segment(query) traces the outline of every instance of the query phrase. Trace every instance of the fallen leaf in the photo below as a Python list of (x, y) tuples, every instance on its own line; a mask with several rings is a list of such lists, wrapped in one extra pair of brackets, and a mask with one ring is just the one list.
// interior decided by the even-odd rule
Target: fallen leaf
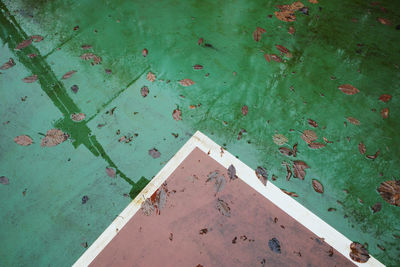
[(211, 172), (207, 175), (208, 179), (207, 178), (206, 183), (215, 179), (219, 176), (219, 171), (217, 170), (213, 172)]
[(287, 137), (281, 134), (275, 134), (273, 137), (273, 142), (278, 145), (283, 145), (288, 142), (288, 141)]
[(358, 89), (353, 86), (349, 84), (345, 84), (341, 85), (337, 88), (340, 90), (344, 93), (348, 95), (352, 95), (356, 94), (360, 92)]
[(287, 48), (281, 45), (275, 45), (276, 48), (282, 53), (287, 54), (289, 51)]
[(84, 113), (74, 113), (72, 114), (71, 115), (71, 120), (72, 120), (76, 122), (78, 122), (84, 120), (86, 116)]
[(377, 18), (378, 22), (382, 23), (380, 24), (391, 26), (392, 24), (390, 20), (389, 19), (381, 18)]
[(246, 105), (244, 105), (241, 110), (241, 111), (244, 117), (245, 116), (248, 114), (248, 106)]
[(203, 43), (204, 39), (203, 38), (199, 38), (198, 43), (198, 45), (201, 45)]
[(202, 65), (197, 65), (199, 64), (195, 65), (192, 67), (196, 70), (200, 70), (204, 68), (203, 67)]
[(228, 168), (227, 172), (228, 176), (231, 180), (234, 180), (238, 178), (236, 174), (236, 170), (234, 166), (233, 165), (232, 163)]
[(371, 205), (371, 208), (373, 212), (374, 213), (379, 212), (381, 210), (382, 206), (383, 205), (379, 202), (375, 203), (372, 207)]
[(326, 146), (325, 144), (316, 142), (312, 142), (307, 145), (312, 149), (320, 149)]
[(380, 150), (379, 150), (373, 155), (367, 155), (366, 157), (370, 159), (375, 160), (378, 156), (380, 152)]
[(389, 109), (387, 108), (385, 108), (381, 110), (381, 115), (383, 119), (384, 119), (388, 118), (389, 114)]
[(221, 192), (224, 187), (226, 183), (224, 176), (219, 176), (215, 179), (214, 188), (216, 193)]
[(174, 119), (175, 120), (177, 121), (182, 120), (181, 117), (181, 112), (178, 108), (174, 110), (172, 114), (172, 115)]
[(78, 71), (73, 70), (71, 71), (69, 71), (62, 76), (62, 79), (66, 79), (70, 78), (73, 74), (77, 72)]
[(314, 189), (317, 193), (321, 193), (321, 195), (324, 191), (323, 185), (318, 181), (314, 179), (312, 181), (312, 185)]
[(179, 83), (183, 86), (187, 87), (192, 85), (196, 83), (190, 79), (182, 79), (184, 80), (180, 80)]
[(0, 184), (7, 185), (9, 184), (9, 179), (7, 177), (3, 176), (1, 176), (0, 179)]
[(207, 228), (204, 228), (200, 230), (199, 233), (201, 235), (207, 234), (208, 230)]
[(42, 139), (41, 144), (42, 147), (52, 147), (57, 145), (65, 141), (69, 138), (69, 135), (65, 133), (58, 129), (52, 129), (47, 131), (46, 136)]
[(223, 200), (218, 198), (217, 200), (217, 204), (216, 205), (219, 212), (223, 215), (227, 217), (230, 217), (231, 215), (230, 207), (229, 207), (228, 203), (227, 203)]
[(298, 197), (298, 195), (296, 193), (287, 191), (283, 189), (280, 190), (282, 191), (286, 194), (293, 197)]
[(295, 29), (294, 26), (290, 26), (288, 32), (290, 34), (294, 34), (295, 33)]
[(106, 169), (105, 169), (108, 176), (112, 178), (115, 178), (116, 174), (116, 173), (115, 169), (110, 167), (106, 167)]
[(293, 156), (294, 157), (298, 156), (297, 155), (297, 145), (299, 144), (295, 143), (293, 146), (292, 150)]
[(260, 27), (257, 27), (255, 31), (253, 33), (253, 39), (257, 42), (259, 42), (261, 38), (261, 35), (266, 32), (266, 30)]
[(142, 204), (141, 207), (142, 212), (147, 216), (150, 216), (153, 212), (155, 209), (155, 208), (152, 202), (148, 197)]
[(82, 198), (82, 204), (84, 204), (89, 200), (88, 196), (84, 195)]
[(92, 53), (85, 53), (81, 55), (80, 58), (84, 60), (89, 60), (94, 58), (96, 56)]
[(20, 135), (22, 136), (18, 136), (14, 138), (14, 142), (22, 146), (28, 146), (32, 144), (33, 142), (32, 138), (26, 135)]
[(25, 40), (18, 44), (16, 48), (14, 49), (19, 50), (20, 50), (30, 45), (31, 45), (32, 41), (32, 38), (28, 38), (30, 39)]
[(301, 139), (305, 141), (305, 142), (309, 144), (314, 141), (318, 138), (315, 132), (311, 130), (304, 130), (303, 134), (301, 135)]
[(33, 76), (24, 77), (26, 78), (22, 79), (23, 82), (28, 83), (32, 83), (36, 81), (38, 77), (37, 75), (31, 75)]
[(293, 153), (291, 149), (284, 147), (280, 147), (279, 150), (280, 153), (287, 156), (292, 156)]
[(268, 176), (266, 169), (260, 166), (259, 165), (255, 171), (255, 173), (257, 177), (261, 182), (265, 187), (267, 182)]
[(142, 54), (145, 58), (147, 56), (148, 52), (148, 51), (145, 47), (142, 52)]
[(351, 251), (349, 255), (350, 255), (351, 259), (355, 261), (360, 263), (364, 263), (367, 262), (370, 257), (368, 251), (362, 244), (356, 242), (352, 242), (350, 246)]
[(304, 180), (305, 176), (305, 169), (309, 168), (309, 167), (305, 162), (301, 161), (294, 161), (293, 164), (294, 177), (299, 179)]
[(272, 238), (272, 239), (268, 241), (268, 245), (271, 251), (272, 251), (276, 253), (281, 254), (281, 247), (279, 242), (278, 239), (274, 238)]
[(355, 125), (360, 125), (360, 121), (355, 118), (351, 117), (347, 117), (346, 120), (352, 124)]
[(0, 67), (1, 70), (5, 70), (10, 68), (16, 65), (13, 59), (11, 57), (9, 60)]
[(381, 183), (379, 189), (378, 187), (378, 191), (382, 198), (388, 203), (392, 205), (399, 206), (400, 208), (400, 180), (390, 180)]
[(271, 56), (268, 54), (264, 54), (264, 56), (266, 60), (266, 61), (271, 62)]
[(44, 38), (42, 36), (38, 35), (34, 35), (30, 37), (34, 42), (39, 42), (43, 40)]
[(391, 100), (392, 96), (387, 94), (383, 94), (379, 97), (379, 101), (380, 99), (381, 101), (386, 103)]
[(149, 90), (147, 86), (143, 86), (141, 89), (141, 94), (144, 98), (145, 97), (149, 94)]
[(147, 75), (147, 80), (151, 81), (149, 82), (154, 82), (156, 80), (156, 76), (151, 72), (150, 71)]
[(288, 164), (286, 164), (287, 175), (286, 176), (286, 180), (289, 181), (292, 175), (292, 172)]
[(318, 126), (317, 122), (311, 119), (308, 119), (308, 121), (309, 125), (315, 128), (318, 127)]
[(154, 158), (159, 158), (161, 154), (160, 153), (156, 148), (153, 148), (148, 151), (149, 155), (153, 157)]
[(325, 137), (323, 137), (324, 141), (327, 143), (334, 143), (331, 141), (327, 141), (329, 140)]
[(280, 10), (279, 12), (275, 12), (275, 16), (280, 20), (287, 22), (291, 22), (296, 20), (296, 16), (294, 14), (295, 11), (300, 9), (304, 7), (304, 6), (300, 1), (296, 1), (298, 2), (295, 2), (290, 5), (279, 5), (276, 7)]
[(365, 154), (366, 151), (366, 147), (364, 143), (360, 142), (358, 147), (359, 151), (361, 154)]
[(282, 58), (275, 54), (271, 54), (270, 56), (272, 60), (276, 61), (277, 62), (282, 62)]
[(318, 3), (318, 0), (307, 0), (311, 3), (316, 4)]
[(81, 48), (85, 50), (90, 49), (93, 47), (90, 45), (82, 45)]

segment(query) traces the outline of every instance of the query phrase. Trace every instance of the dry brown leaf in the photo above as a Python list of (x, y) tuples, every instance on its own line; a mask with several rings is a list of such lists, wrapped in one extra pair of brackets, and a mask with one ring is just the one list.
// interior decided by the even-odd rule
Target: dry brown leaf
[(318, 127), (318, 126), (317, 122), (311, 119), (308, 119), (308, 121), (309, 125), (315, 128)]
[(290, 34), (294, 34), (295, 33), (295, 29), (294, 26), (290, 26), (288, 32)]
[(241, 110), (241, 111), (244, 117), (245, 116), (246, 116), (248, 112), (248, 106), (246, 105), (244, 105)]
[(14, 142), (22, 146), (28, 146), (32, 144), (33, 142), (32, 138), (26, 135), (20, 135), (22, 136), (18, 136), (14, 138)]
[(264, 54), (264, 56), (266, 60), (266, 61), (271, 62), (271, 56), (268, 54)]
[(355, 125), (360, 125), (360, 121), (355, 118), (351, 117), (347, 117), (346, 120), (352, 124)]
[(309, 168), (309, 167), (305, 162), (301, 161), (294, 161), (293, 164), (294, 177), (299, 179), (304, 180), (306, 173), (305, 174), (305, 169)]
[(149, 90), (147, 86), (143, 86), (141, 89), (141, 94), (144, 98), (145, 97), (149, 94)]
[(375, 160), (378, 156), (380, 152), (380, 150), (379, 150), (373, 155), (367, 155), (366, 157), (370, 159)]
[(364, 263), (367, 262), (370, 257), (368, 251), (362, 244), (356, 242), (352, 242), (350, 246), (351, 251), (349, 255), (350, 255), (351, 259), (355, 261), (360, 263)]
[(30, 39), (25, 40), (18, 44), (16, 48), (14, 49), (19, 50), (20, 50), (28, 46), (32, 43), (32, 38), (28, 38)]
[(261, 39), (261, 35), (266, 32), (266, 30), (260, 27), (257, 27), (255, 31), (253, 33), (253, 39), (257, 42), (259, 42)]
[(334, 142), (330, 141), (325, 137), (323, 137), (324, 141), (327, 143), (332, 143)]
[(145, 47), (142, 52), (142, 54), (145, 58), (147, 56), (148, 52), (148, 51)]
[(86, 116), (84, 113), (73, 113), (72, 115), (71, 113), (71, 118), (73, 121), (78, 122), (84, 120)]
[(24, 77), (26, 78), (22, 79), (23, 82), (28, 83), (32, 83), (36, 81), (38, 77), (37, 75), (31, 75), (33, 76)]
[(281, 134), (275, 134), (273, 137), (273, 142), (278, 145), (283, 145), (288, 142), (288, 141), (287, 137)]
[(223, 200), (218, 198), (217, 201), (217, 205), (216, 205), (218, 210), (219, 210), (221, 214), (227, 217), (230, 217), (231, 215), (230, 208), (228, 204), (229, 203), (227, 203)]
[(321, 195), (324, 191), (323, 185), (317, 180), (315, 179), (312, 180), (312, 185), (314, 189), (317, 193), (321, 193)]
[(272, 60), (276, 61), (277, 62), (282, 62), (282, 58), (275, 54), (271, 54), (270, 56)]
[(114, 178), (116, 175), (115, 169), (110, 167), (106, 167), (106, 172), (109, 177)]
[(298, 197), (298, 195), (296, 193), (287, 191), (283, 189), (280, 190), (282, 191), (286, 194), (293, 197)]
[(297, 149), (298, 143), (295, 143), (293, 146), (292, 150), (293, 156), (294, 157), (298, 156), (297, 155)]
[(287, 156), (291, 156), (293, 155), (293, 151), (291, 149), (284, 147), (280, 147), (279, 150), (280, 153)]
[(183, 86), (187, 87), (192, 85), (196, 83), (192, 80), (190, 79), (182, 79), (184, 80), (180, 80), (179, 83)]
[(308, 0), (309, 2), (315, 4), (319, 3), (318, 0)]
[(281, 52), (285, 54), (287, 54), (289, 51), (287, 48), (281, 45), (275, 45), (276, 48)]
[(353, 86), (349, 84), (345, 84), (341, 85), (337, 88), (340, 90), (344, 93), (349, 95), (353, 95), (359, 93), (360, 91), (356, 88)]
[(198, 64), (197, 64), (192, 67), (196, 70), (200, 70), (203, 69), (203, 66)]
[(155, 73), (154, 75), (152, 72), (149, 72), (147, 75), (147, 80), (151, 81), (149, 82), (154, 82), (156, 79)]
[(378, 191), (383, 199), (388, 203), (392, 205), (399, 206), (400, 208), (400, 180), (390, 180), (381, 183), (379, 189), (378, 187)]
[(364, 143), (360, 142), (358, 147), (359, 151), (361, 154), (365, 154), (366, 151), (366, 147)]
[(42, 147), (52, 147), (57, 145), (65, 141), (69, 138), (69, 135), (65, 133), (58, 129), (52, 129), (48, 131), (47, 130), (46, 136), (42, 139), (41, 144)]
[(392, 96), (387, 94), (383, 94), (379, 97), (379, 101), (380, 100), (386, 103), (391, 100)]
[(381, 110), (381, 115), (383, 119), (384, 119), (388, 118), (389, 114), (389, 109), (387, 108), (385, 108)]
[(287, 172), (286, 180), (289, 181), (292, 175), (292, 172), (288, 164), (286, 164), (286, 168)]
[(372, 206), (371, 207), (371, 208), (373, 212), (374, 213), (379, 212), (382, 208), (382, 203), (378, 202), (376, 203)]
[(382, 23), (380, 24), (391, 26), (392, 24), (390, 20), (389, 19), (381, 18), (377, 18), (378, 22)]
[(77, 72), (78, 71), (72, 70), (70, 71), (69, 71), (62, 76), (62, 79), (66, 79), (70, 78), (73, 74)]
[(261, 182), (265, 187), (267, 182), (268, 176), (266, 169), (260, 166), (255, 170), (255, 172), (257, 177)]
[(9, 61), (8, 61), (1, 66), (0, 68), (1, 70), (5, 70), (10, 68), (16, 65), (13, 59), (11, 58), (10, 57)]
[(309, 147), (313, 149), (319, 149), (325, 147), (326, 145), (322, 143), (314, 142), (312, 142), (308, 144)]
[(181, 117), (181, 112), (178, 108), (174, 110), (172, 114), (172, 115), (174, 119), (175, 120), (177, 121), (182, 120)]
[(88, 60), (93, 59), (95, 55), (92, 53), (85, 53), (81, 55), (80, 58), (84, 60)]
[(318, 138), (315, 132), (311, 130), (304, 130), (303, 134), (301, 135), (301, 139), (305, 141), (305, 142), (309, 144), (314, 141)]

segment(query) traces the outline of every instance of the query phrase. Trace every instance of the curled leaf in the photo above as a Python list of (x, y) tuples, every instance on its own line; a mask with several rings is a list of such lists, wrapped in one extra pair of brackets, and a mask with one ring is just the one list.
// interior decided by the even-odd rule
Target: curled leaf
[(72, 70), (70, 71), (69, 71), (62, 76), (62, 79), (66, 79), (70, 78), (73, 74), (77, 72), (78, 71)]
[(180, 80), (179, 83), (183, 86), (187, 87), (192, 85), (196, 83), (190, 79), (182, 79), (184, 80)]
[(266, 32), (266, 30), (260, 27), (257, 27), (255, 31), (253, 33), (253, 39), (257, 42), (259, 42), (261, 39), (261, 35)]
[(368, 251), (362, 244), (356, 242), (352, 242), (350, 246), (351, 251), (349, 255), (350, 255), (351, 259), (355, 261), (360, 263), (364, 263), (367, 262), (370, 257)]
[(281, 53), (285, 54), (289, 53), (289, 50), (285, 47), (281, 45), (275, 45), (275, 46)]
[(14, 142), (22, 146), (28, 146), (32, 144), (33, 142), (32, 138), (26, 135), (20, 135), (22, 136), (18, 136), (14, 138)]
[(286, 176), (286, 180), (289, 181), (292, 175), (292, 172), (288, 164), (286, 164), (287, 175)]
[(281, 189), (281, 191), (290, 196), (294, 197), (298, 197), (298, 195), (296, 193), (287, 191), (283, 189)]
[(311, 119), (308, 119), (308, 121), (309, 125), (315, 128), (318, 127), (318, 126), (317, 122)]
[(282, 62), (282, 58), (275, 54), (271, 54), (270, 56), (272, 60), (276, 61), (277, 62)]
[(321, 195), (324, 191), (323, 185), (318, 181), (314, 179), (312, 181), (312, 185), (314, 189), (317, 193), (321, 193)]
[(370, 159), (375, 160), (378, 156), (380, 152), (380, 150), (379, 150), (373, 155), (367, 155), (366, 157)]
[(359, 93), (360, 91), (356, 88), (353, 86), (349, 84), (345, 84), (341, 85), (337, 88), (340, 90), (344, 93), (349, 95), (353, 95)]
[(358, 147), (359, 151), (361, 154), (365, 154), (366, 151), (366, 147), (364, 143), (360, 142)]
[(292, 156), (293, 153), (291, 149), (284, 147), (280, 147), (279, 150), (280, 153), (287, 156)]

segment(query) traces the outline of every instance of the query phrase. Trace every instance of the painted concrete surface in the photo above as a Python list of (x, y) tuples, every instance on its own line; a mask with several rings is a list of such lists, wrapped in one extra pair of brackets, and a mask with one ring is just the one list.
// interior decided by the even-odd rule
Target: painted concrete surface
[[(199, 266), (268, 266), (356, 266), (344, 257), (249, 186), (240, 179), (230, 181), (226, 169), (196, 147), (168, 178), (162, 186), (167, 194), (165, 206), (157, 212), (147, 215), (141, 210), (136, 213), (124, 227), (94, 260), (89, 266)], [(223, 176), (224, 186), (216, 192), (214, 180), (207, 182), (208, 174), (219, 171), (218, 177)], [(229, 205), (229, 213), (221, 214), (216, 205), (220, 199)], [(280, 252), (270, 250), (268, 242), (274, 238), (279, 242)]]
[[(399, 96), (399, 1), (319, 1), (318, 5), (303, 1), (309, 9), (307, 15), (298, 11), (294, 22), (282, 22), (275, 17), (276, 5), (291, 3), (278, 1), (228, 1), (223, 3), (208, 1), (0, 1), (0, 66), (12, 57), (16, 65), (0, 73), (1, 128), (0, 133), (0, 176), (9, 177), (9, 185), (0, 184), (1, 217), (2, 227), (0, 238), (7, 245), (0, 248), (1, 265), (71, 265), (85, 249), (80, 243), (91, 243), (196, 130), (200, 130), (231, 151), (252, 168), (263, 166), (278, 179), (273, 184), (299, 194), (298, 201), (350, 238), (361, 243), (368, 243), (370, 252), (387, 265), (396, 266), (400, 252), (399, 208), (385, 202), (375, 190), (381, 182), (399, 177)], [(310, 165), (304, 181), (292, 178), (286, 182), (286, 164), (294, 160), (281, 154), (273, 140), (275, 134), (282, 134), (288, 139), (287, 148), (298, 142), (298, 158)], [(41, 138), (52, 128), (58, 128), (71, 135), (67, 141), (55, 147), (40, 147)], [(292, 57), (283, 62), (266, 62), (264, 54), (280, 54), (274, 45), (283, 45), (291, 51)], [(313, 130), (325, 147), (311, 150), (300, 137), (305, 130)], [(44, 39), (19, 51), (14, 48), (31, 35), (42, 35)], [(13, 138), (28, 134), (35, 142), (26, 148), (15, 144)], [(359, 94), (347, 95), (337, 89), (341, 84), (351, 84), (360, 90)], [(94, 53), (102, 58), (100, 64), (94, 65), (80, 58), (83, 53)], [(381, 154), (374, 160), (368, 159), (357, 150), (360, 141), (366, 145), (368, 155), (372, 155), (379, 149)], [(311, 184), (312, 179), (318, 179), (324, 186), (324, 194), (315, 193)], [(253, 33), (257, 26), (266, 30), (258, 43), (253, 38)], [(71, 114), (86, 113), (86, 119), (78, 123), (70, 121)], [(38, 75), (38, 81), (24, 84), (21, 79), (34, 74)], [(192, 79), (196, 84), (186, 88), (178, 83), (183, 79)], [(147, 152), (154, 147), (162, 156), (154, 160)], [(182, 120), (176, 122), (171, 114), (178, 108), (182, 113)], [(370, 207), (379, 201), (382, 205), (382, 210), (374, 214)], [(107, 177), (106, 167), (115, 168), (116, 178)], [(392, 98), (387, 104), (378, 99), (383, 94), (390, 94)], [(143, 97), (139, 92), (144, 85), (149, 88), (149, 96)], [(383, 108), (389, 108), (389, 116), (384, 120), (380, 114)], [(306, 122), (310, 117), (320, 126), (314, 129)], [(156, 80), (151, 82), (145, 78), (150, 71), (156, 75)], [(347, 121), (348, 116), (355, 118), (361, 123), (357, 126)], [(61, 79), (71, 69), (77, 71), (71, 78)], [(130, 143), (118, 142), (122, 136), (133, 139)], [(248, 113), (245, 117), (241, 110), (244, 105), (248, 105)], [(76, 94), (70, 89), (74, 84), (80, 88)], [(294, 34), (287, 33), (291, 25), (296, 29)], [(89, 200), (82, 205), (82, 196), (88, 196)], [(202, 65), (204, 69), (193, 69), (195, 64)], [(142, 53), (144, 47), (149, 51), (145, 58)]]

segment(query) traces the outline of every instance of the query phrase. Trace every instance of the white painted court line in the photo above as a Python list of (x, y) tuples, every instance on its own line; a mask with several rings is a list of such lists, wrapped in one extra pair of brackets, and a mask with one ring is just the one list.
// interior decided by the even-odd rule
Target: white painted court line
[(237, 172), (237, 176), (250, 186), (304, 226), (319, 237), (323, 238), (326, 242), (340, 253), (358, 266), (385, 266), (371, 256), (367, 263), (359, 263), (352, 261), (349, 255), (351, 241), (288, 195), (283, 192), (277, 187), (268, 181), (266, 187), (261, 183), (253, 170), (234, 156), (225, 150), (221, 153), (222, 147), (200, 132), (198, 130), (157, 174), (142, 191), (122, 212), (73, 265), (75, 267), (88, 266), (134, 215), (139, 210), (142, 203), (145, 199), (150, 197), (196, 147), (209, 154), (210, 157), (226, 168), (233, 164)]

